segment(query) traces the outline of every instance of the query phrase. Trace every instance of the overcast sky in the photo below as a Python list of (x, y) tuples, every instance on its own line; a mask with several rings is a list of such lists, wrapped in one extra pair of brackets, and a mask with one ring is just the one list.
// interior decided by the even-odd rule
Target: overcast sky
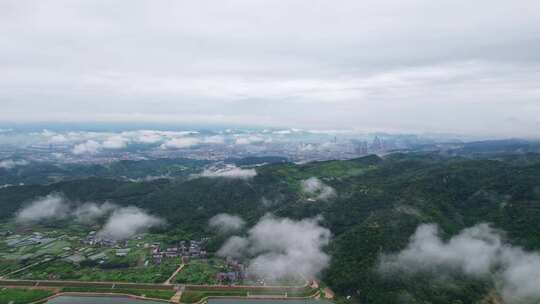
[(27, 122), (56, 121), (214, 123), (326, 129), (349, 128), (368, 131), (415, 132), (443, 132), (492, 136), (540, 137), (540, 0), (474, 0), (318, 1), (314, 0), (260, 1), (253, 0), (237, 1), (111, 1), (48, 1), (0, 0), (0, 121)]

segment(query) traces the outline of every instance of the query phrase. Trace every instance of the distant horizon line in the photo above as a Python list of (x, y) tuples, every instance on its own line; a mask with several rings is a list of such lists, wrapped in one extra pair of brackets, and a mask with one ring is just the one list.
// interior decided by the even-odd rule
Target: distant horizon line
[(129, 122), (125, 121), (111, 122), (90, 121), (72, 122), (54, 122), (50, 121), (34, 122), (22, 122), (0, 121), (0, 134), (8, 130), (13, 131), (41, 131), (45, 130), (56, 131), (115, 132), (142, 130), (175, 131), (185, 131), (189, 130), (198, 131), (223, 131), (223, 130), (256, 132), (271, 131), (290, 130), (293, 132), (302, 132), (318, 134), (336, 135), (343, 134), (351, 134), (401, 136), (452, 137), (464, 140), (526, 140), (533, 141), (540, 140), (540, 136), (535, 137), (527, 136), (484, 135), (478, 134), (464, 134), (449, 132), (404, 131), (393, 130), (395, 131), (379, 130), (372, 128), (365, 129), (359, 128), (316, 128), (294, 127), (272, 126), (262, 126), (243, 124), (221, 123), (200, 123), (146, 122)]

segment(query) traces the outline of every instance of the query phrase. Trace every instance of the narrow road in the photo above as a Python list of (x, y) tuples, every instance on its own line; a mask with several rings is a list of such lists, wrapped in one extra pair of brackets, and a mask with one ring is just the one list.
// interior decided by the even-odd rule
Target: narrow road
[(185, 264), (183, 262), (175, 271), (163, 284), (165, 285), (169, 285), (172, 283), (170, 283), (173, 278), (184, 268)]
[(14, 280), (0, 279), (0, 286), (34, 286), (37, 284), (42, 287), (83, 287), (106, 288), (112, 288), (113, 286), (118, 289), (147, 289), (170, 290), (174, 289), (174, 285), (169, 285), (146, 283), (138, 283), (116, 282), (102, 282), (80, 281), (68, 281), (46, 280)]
[(35, 263), (31, 264), (19, 269), (13, 271), (2, 276), (0, 276), (0, 280), (8, 277), (12, 275), (27, 269), (38, 265), (44, 263), (51, 261), (53, 259), (47, 258), (44, 259)]
[[(175, 290), (179, 287), (191, 290), (214, 290), (218, 291), (223, 290), (245, 290), (250, 291), (254, 290), (259, 291), (275, 291), (277, 290), (287, 292), (297, 290), (300, 288), (309, 288), (309, 286), (264, 286), (242, 285), (182, 285), (170, 284), (169, 280), (169, 284), (143, 283), (116, 282), (106, 281), (79, 281), (57, 280), (20, 280), (0, 279), (0, 286), (25, 286), (32, 287), (38, 285), (41, 287), (79, 287), (102, 288), (106, 288), (125, 289), (144, 289), (167, 290)], [(178, 270), (174, 273), (180, 272), (181, 268), (180, 266)], [(171, 276), (171, 280), (175, 276)]]

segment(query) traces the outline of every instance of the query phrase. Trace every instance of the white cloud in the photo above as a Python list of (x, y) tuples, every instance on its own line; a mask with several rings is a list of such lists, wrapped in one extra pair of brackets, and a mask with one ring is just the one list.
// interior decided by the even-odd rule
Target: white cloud
[(105, 149), (122, 149), (126, 147), (129, 140), (128, 139), (121, 136), (111, 136), (100, 145)]
[(319, 179), (315, 177), (310, 177), (309, 179), (303, 180), (301, 184), (302, 188), (302, 191), (315, 200), (326, 201), (334, 198), (338, 195), (335, 189), (325, 184)]
[(244, 258), (247, 253), (247, 249), (249, 246), (249, 240), (246, 238), (237, 236), (233, 236), (228, 239), (218, 251), (217, 254), (223, 257)]
[(481, 224), (466, 229), (446, 241), (442, 240), (439, 235), (438, 227), (434, 225), (420, 225), (412, 237), (407, 247), (399, 253), (381, 256), (379, 270), (384, 274), (393, 274), (397, 271), (408, 273), (428, 272), (437, 275), (444, 275), (456, 270), (468, 275), (481, 278), (491, 279), (507, 304), (534, 303), (540, 301), (540, 254), (536, 252), (527, 252), (521, 248), (512, 246), (504, 243), (500, 232), (485, 224)]
[(313, 278), (328, 265), (330, 258), (322, 249), (330, 242), (331, 234), (329, 230), (320, 226), (317, 219), (307, 219), (296, 221), (285, 218), (278, 218), (267, 215), (248, 231), (248, 235), (244, 237), (235, 236), (230, 238), (217, 253), (222, 256), (229, 256), (249, 258), (248, 273), (273, 281), (283, 278), (301, 275), (305, 278)]
[(165, 224), (164, 220), (156, 216), (151, 215), (143, 210), (133, 206), (121, 207), (109, 202), (105, 202), (101, 204), (90, 202), (83, 203), (76, 207), (67, 200), (62, 194), (56, 193), (52, 193), (44, 197), (39, 197), (32, 201), (16, 213), (16, 221), (20, 223), (40, 222), (54, 220), (69, 218), (84, 224), (93, 224), (106, 217), (105, 223), (97, 235), (102, 238), (109, 238), (115, 240), (121, 240), (129, 238), (150, 228)]
[(65, 218), (69, 212), (69, 206), (62, 195), (58, 194), (50, 194), (44, 197), (40, 197), (31, 202), (24, 208), (17, 212), (16, 217), (16, 221), (21, 223), (34, 222), (38, 222), (48, 220), (52, 220)]
[(184, 137), (182, 138), (174, 138), (167, 141), (161, 145), (162, 150), (163, 149), (178, 149), (189, 148), (197, 145), (201, 143), (200, 139), (193, 137)]
[(223, 136), (217, 135), (212, 135), (214, 136), (209, 136), (203, 139), (203, 142), (207, 144), (223, 144), (225, 143), (225, 139)]
[(288, 129), (284, 130), (277, 130), (272, 132), (273, 134), (284, 135), (288, 135), (293, 133), (292, 130)]
[(119, 207), (109, 202), (106, 202), (102, 204), (98, 204), (90, 202), (89, 203), (85, 203), (76, 208), (73, 212), (73, 214), (79, 222), (84, 223), (93, 223), (102, 218), (108, 215)]
[(75, 145), (73, 149), (72, 148), (72, 153), (76, 155), (89, 154), (94, 154), (98, 153), (101, 148), (101, 145), (97, 142), (93, 140), (89, 140), (85, 142), (80, 144)]
[(277, 205), (278, 204), (280, 199), (282, 199), (283, 198), (271, 199), (270, 199), (266, 197), (262, 197), (260, 201), (263, 206), (267, 208), (273, 206)]
[[(171, 131), (149, 130), (141, 130), (117, 132), (96, 132), (82, 131), (56, 132), (45, 130), (39, 134), (46, 138), (47, 142), (54, 143), (68, 143), (76, 145), (75, 151), (79, 154), (93, 154), (98, 152), (103, 149), (109, 149), (116, 150), (126, 148), (130, 143), (151, 144), (159, 143), (165, 141), (169, 142), (162, 147), (168, 145), (172, 147), (182, 140), (176, 140), (189, 135), (193, 136), (199, 133), (195, 131)], [(223, 143), (223, 139), (218, 136), (210, 136), (206, 138), (195, 138), (200, 141), (208, 143)]]
[[(94, 138), (82, 143), (76, 144), (72, 150), (72, 153), (77, 155), (86, 154), (95, 154), (104, 149), (116, 150), (125, 148), (131, 139), (125, 137), (119, 134), (115, 134), (105, 133), (102, 134), (98, 133), (89, 133), (85, 134), (82, 132), (74, 137), (81, 137)], [(102, 142), (98, 142), (97, 140), (104, 137), (105, 137)], [(62, 136), (61, 134), (56, 136)]]
[(240, 145), (244, 145), (253, 144), (262, 143), (266, 140), (265, 139), (259, 136), (253, 135), (252, 135), (244, 137), (245, 136), (241, 136), (235, 139), (235, 144)]
[(228, 165), (222, 168), (216, 168), (214, 167), (205, 169), (201, 174), (197, 175), (201, 177), (216, 178), (221, 178), (242, 179), (248, 179), (252, 178), (257, 175), (256, 169), (245, 169), (237, 167), (233, 165)]
[(68, 140), (65, 136), (61, 134), (58, 134), (51, 137), (50, 140), (53, 143), (60, 143), (68, 141)]
[(143, 177), (135, 178), (129, 178), (127, 179), (128, 181), (140, 183), (141, 182), (149, 182), (162, 179), (174, 179), (174, 177), (173, 177), (168, 174), (162, 174), (160, 175), (148, 175)]
[(236, 215), (232, 215), (224, 213), (222, 213), (212, 217), (209, 221), (209, 226), (217, 230), (221, 233), (229, 233), (238, 231), (242, 229), (245, 225), (245, 221), (240, 217)]
[(136, 137), (136, 141), (143, 143), (145, 143), (150, 144), (159, 142), (163, 140), (164, 136), (158, 132), (153, 131), (149, 130), (142, 130), (140, 131), (139, 131)]
[(120, 240), (127, 239), (139, 233), (141, 233), (152, 227), (163, 225), (165, 221), (160, 218), (149, 214), (142, 210), (136, 207), (123, 207), (125, 208), (116, 209), (108, 219), (102, 229), (98, 232), (98, 236), (104, 238), (109, 238), (115, 240)]
[(7, 159), (5, 160), (0, 160), (0, 168), (7, 169), (12, 169), (18, 166), (25, 166), (29, 164), (29, 162), (25, 160), (15, 160)]

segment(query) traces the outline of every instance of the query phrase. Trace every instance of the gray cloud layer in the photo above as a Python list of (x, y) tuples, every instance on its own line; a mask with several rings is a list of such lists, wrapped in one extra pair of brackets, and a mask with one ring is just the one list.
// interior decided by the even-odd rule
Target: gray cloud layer
[(349, 0), (339, 2), (296, 0), (281, 2), (233, 0), (225, 2), (131, 1), (127, 4), (104, 1), (56, 1), (52, 3), (5, 0), (0, 5), (0, 101), (0, 120), (17, 121), (130, 121), (228, 123), (325, 128), (358, 128), (366, 130), (451, 132), (507, 136), (535, 136), (539, 126), (540, 40), (537, 35), (540, 30), (540, 2), (533, 0), (514, 1), (494, 0), (432, 2), (424, 0), (357, 1)]
[(317, 219), (307, 219), (296, 221), (285, 218), (278, 218), (267, 215), (248, 231), (248, 235), (244, 237), (234, 236), (229, 239), (217, 253), (222, 256), (229, 256), (249, 259), (248, 273), (273, 281), (282, 278), (301, 275), (305, 278), (313, 278), (328, 265), (330, 258), (322, 249), (329, 243), (331, 235), (329, 230), (320, 226)]
[(438, 275), (447, 274), (451, 271), (458, 271), (471, 276), (492, 279), (507, 304), (528, 303), (538, 303), (540, 299), (540, 253), (527, 251), (504, 243), (500, 233), (486, 224), (480, 224), (464, 230), (447, 241), (443, 241), (439, 236), (437, 225), (420, 225), (412, 237), (408, 246), (402, 251), (396, 254), (382, 255), (379, 270), (384, 273), (393, 273), (398, 270), (407, 273), (429, 272)]

